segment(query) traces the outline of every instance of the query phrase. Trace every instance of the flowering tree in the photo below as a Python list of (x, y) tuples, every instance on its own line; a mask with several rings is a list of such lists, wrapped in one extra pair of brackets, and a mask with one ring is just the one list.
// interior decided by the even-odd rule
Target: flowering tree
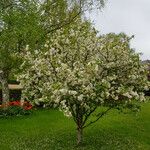
[[(64, 113), (68, 117), (72, 116), (77, 128), (77, 143), (80, 144), (82, 140), (83, 129), (97, 121), (104, 115), (113, 108), (131, 108), (129, 109), (135, 108), (133, 104), (138, 101), (143, 101), (145, 100), (143, 92), (144, 89), (148, 89), (148, 83), (146, 75), (146, 70), (139, 58), (139, 56), (130, 46), (129, 42), (131, 38), (122, 33), (117, 35), (112, 33), (98, 37), (94, 28), (92, 28), (90, 23), (81, 21), (79, 18), (77, 23), (71, 25), (71, 28), (63, 30), (59, 30), (49, 38), (45, 44), (45, 51), (37, 51), (33, 56), (29, 51), (25, 57), (24, 65), (28, 64), (30, 67), (24, 70), (23, 74), (18, 77), (24, 87), (24, 95), (27, 98), (34, 98), (35, 103), (41, 100), (55, 103)], [(95, 116), (95, 120), (89, 121), (89, 117), (96, 111), (98, 107), (102, 108)]]

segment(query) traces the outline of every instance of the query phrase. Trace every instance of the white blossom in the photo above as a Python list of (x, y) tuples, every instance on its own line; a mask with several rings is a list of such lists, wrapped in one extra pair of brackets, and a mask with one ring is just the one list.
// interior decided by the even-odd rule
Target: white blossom
[(24, 88), (23, 93), (24, 96), (29, 99), (34, 99), (37, 103), (37, 99), (52, 102), (59, 106), (60, 110), (64, 112), (65, 115), (70, 116), (72, 115), (72, 110), (76, 111), (77, 106), (81, 106), (82, 110), (89, 111), (95, 106), (110, 106), (110, 103), (120, 104), (120, 100), (125, 103), (130, 102), (135, 99), (142, 101), (144, 100), (143, 90), (148, 89), (150, 85), (147, 79), (145, 67), (139, 59), (139, 54), (136, 54), (129, 46), (129, 38), (124, 34), (109, 34), (98, 37), (97, 33), (95, 31), (91, 26), (78, 19), (77, 24), (73, 24), (65, 31), (62, 29), (58, 30), (48, 38), (45, 44), (45, 50), (39, 50), (34, 55), (29, 52), (24, 55), (25, 61), (22, 65), (23, 72), (18, 77), (19, 80)]

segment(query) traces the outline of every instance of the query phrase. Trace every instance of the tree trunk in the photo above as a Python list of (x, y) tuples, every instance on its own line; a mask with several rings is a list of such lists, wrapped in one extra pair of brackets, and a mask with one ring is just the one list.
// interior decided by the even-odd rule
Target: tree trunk
[(77, 132), (77, 145), (81, 145), (83, 140), (83, 111), (81, 106), (79, 105), (77, 105), (76, 114), (77, 115), (76, 118)]
[(4, 106), (4, 108), (6, 108), (9, 101), (9, 93), (8, 80), (8, 72), (7, 71), (5, 72), (6, 71), (1, 71), (1, 78), (2, 92), (2, 103)]
[(77, 130), (77, 145), (78, 145), (82, 144), (83, 136), (83, 128), (78, 127)]

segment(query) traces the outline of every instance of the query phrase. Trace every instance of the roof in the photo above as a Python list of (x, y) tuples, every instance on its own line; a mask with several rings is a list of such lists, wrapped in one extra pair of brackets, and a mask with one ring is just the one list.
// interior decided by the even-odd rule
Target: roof
[(22, 89), (22, 86), (19, 84), (9, 84), (9, 89), (15, 90), (20, 89)]

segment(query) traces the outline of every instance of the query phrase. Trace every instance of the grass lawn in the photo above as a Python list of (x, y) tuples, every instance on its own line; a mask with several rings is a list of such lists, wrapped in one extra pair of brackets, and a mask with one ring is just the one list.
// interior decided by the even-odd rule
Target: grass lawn
[(115, 111), (113, 111), (91, 126), (84, 131), (84, 145), (81, 147), (76, 147), (76, 135), (75, 126), (72, 120), (64, 117), (62, 113), (56, 110), (41, 110), (35, 111), (32, 115), (28, 116), (7, 118), (0, 119), (0, 150), (150, 150), (150, 103), (142, 105), (142, 110), (137, 116), (132, 114), (128, 115), (119, 114)]

